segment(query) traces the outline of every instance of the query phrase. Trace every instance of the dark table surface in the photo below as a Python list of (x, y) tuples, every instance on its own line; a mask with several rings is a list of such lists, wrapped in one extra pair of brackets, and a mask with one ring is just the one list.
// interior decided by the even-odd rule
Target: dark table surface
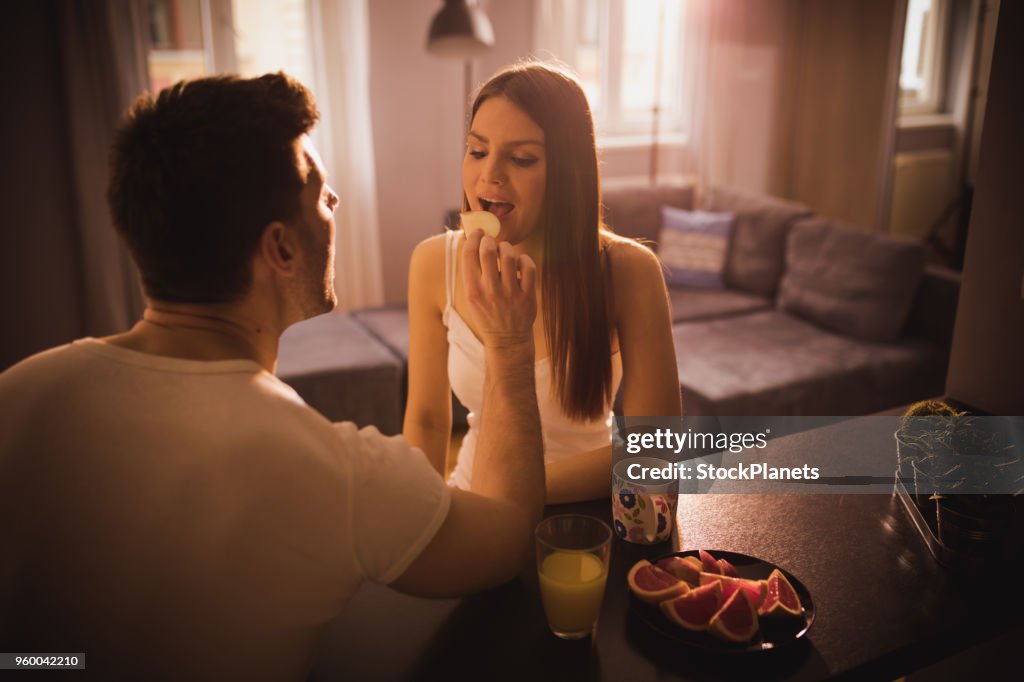
[[(534, 570), (502, 588), (462, 599), (430, 600), (404, 596), (381, 586), (365, 585), (331, 626), (312, 680), (524, 679), (566, 680), (763, 679), (815, 680), (829, 678), (892, 679), (996, 637), (1024, 644), (1024, 600), (1016, 566), (995, 566), (989, 579), (957, 577), (935, 563), (895, 496), (874, 494), (718, 494), (680, 495), (676, 541), (647, 547), (614, 539), (606, 594), (595, 638), (574, 642), (558, 640), (547, 629)], [(805, 639), (781, 650), (728, 656), (703, 654), (653, 631), (630, 607), (625, 575), (636, 561), (670, 552), (674, 546), (741, 552), (772, 562), (793, 573), (809, 590), (815, 603), (816, 619)], [(549, 507), (547, 513), (582, 512), (610, 521), (609, 500)], [(772, 446), (791, 453), (830, 436), (826, 428), (787, 437)], [(991, 677), (1005, 662), (989, 661), (985, 670)]]

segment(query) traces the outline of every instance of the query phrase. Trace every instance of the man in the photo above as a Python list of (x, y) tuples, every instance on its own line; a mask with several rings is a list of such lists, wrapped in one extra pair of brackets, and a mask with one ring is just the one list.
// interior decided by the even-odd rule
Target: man
[(532, 529), (541, 514), (544, 495), (542, 448), (533, 377), (534, 264), (479, 234), (469, 237), (462, 266), (475, 325), (486, 348), (488, 400), (473, 493), (449, 489), (420, 452), (370, 429), (327, 422), (273, 375), (279, 336), (290, 324), (333, 309), (334, 193), (307, 135), (318, 115), (308, 90), (280, 73), (249, 80), (225, 76), (178, 84), (154, 98), (140, 98), (119, 130), (112, 156), (109, 200), (115, 223), (141, 272), (148, 303), (143, 319), (127, 333), (103, 339), (83, 339), (29, 358), (0, 376), (0, 651), (85, 652), (87, 670), (100, 679), (303, 679), (309, 671), (315, 640), (363, 580), (378, 581), (415, 595), (459, 595), (508, 581), (521, 570), (532, 549)]

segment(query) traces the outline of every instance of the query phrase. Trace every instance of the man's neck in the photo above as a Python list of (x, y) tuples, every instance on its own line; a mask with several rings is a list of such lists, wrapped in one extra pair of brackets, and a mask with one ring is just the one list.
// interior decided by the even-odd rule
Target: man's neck
[(253, 360), (271, 373), (275, 372), (279, 337), (283, 329), (277, 329), (236, 307), (226, 306), (170, 303), (150, 301), (141, 320), (129, 332), (104, 339), (107, 343), (150, 354), (202, 361), (241, 359)]

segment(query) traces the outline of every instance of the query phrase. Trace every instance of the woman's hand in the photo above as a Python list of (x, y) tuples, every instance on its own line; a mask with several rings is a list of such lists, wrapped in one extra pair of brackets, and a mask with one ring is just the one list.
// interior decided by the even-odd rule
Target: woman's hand
[(536, 316), (536, 265), (528, 255), (516, 255), (508, 242), (497, 243), (492, 237), (484, 236), (482, 231), (474, 231), (468, 238), (462, 252), (463, 284), (473, 328), (486, 348), (497, 349), (532, 342), (534, 321)]

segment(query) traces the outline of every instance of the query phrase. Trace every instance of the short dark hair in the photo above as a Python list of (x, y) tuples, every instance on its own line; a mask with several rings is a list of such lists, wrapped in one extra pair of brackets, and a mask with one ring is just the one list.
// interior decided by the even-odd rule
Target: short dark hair
[(297, 217), (303, 181), (297, 163), (294, 141), (313, 127), (319, 117), (312, 95), (303, 85), (281, 72), (251, 79), (223, 76), (180, 82), (162, 91), (155, 98), (147, 94), (137, 99), (117, 131), (112, 150), (108, 201), (116, 229), (126, 243), (140, 271), (146, 293), (153, 299), (180, 302), (225, 302), (237, 300), (251, 287), (251, 257), (266, 226), (275, 220), (287, 221)]

